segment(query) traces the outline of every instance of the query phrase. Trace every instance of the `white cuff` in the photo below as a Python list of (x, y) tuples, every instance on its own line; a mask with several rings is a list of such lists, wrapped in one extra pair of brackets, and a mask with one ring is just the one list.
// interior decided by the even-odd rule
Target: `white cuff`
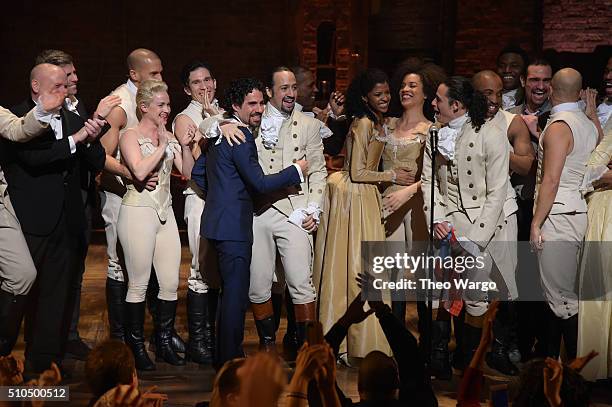
[(50, 124), (54, 114), (52, 112), (50, 113), (43, 110), (42, 104), (37, 104), (34, 108), (33, 110), (34, 116), (38, 121), (43, 123)]
[(76, 145), (74, 141), (73, 136), (69, 136), (68, 139), (70, 147), (70, 151), (72, 155), (73, 154), (76, 152)]
[(303, 183), (305, 182), (305, 178), (302, 172), (302, 171), (301, 167), (297, 164), (294, 163), (293, 165), (297, 170), (300, 176), (300, 180), (302, 184)]

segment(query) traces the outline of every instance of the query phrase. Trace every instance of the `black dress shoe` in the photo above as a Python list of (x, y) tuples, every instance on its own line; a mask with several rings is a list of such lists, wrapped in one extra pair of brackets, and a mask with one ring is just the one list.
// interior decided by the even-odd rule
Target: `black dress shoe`
[(66, 353), (65, 357), (69, 359), (74, 359), (83, 361), (87, 360), (87, 358), (91, 349), (81, 338), (76, 339), (68, 341), (66, 345)]

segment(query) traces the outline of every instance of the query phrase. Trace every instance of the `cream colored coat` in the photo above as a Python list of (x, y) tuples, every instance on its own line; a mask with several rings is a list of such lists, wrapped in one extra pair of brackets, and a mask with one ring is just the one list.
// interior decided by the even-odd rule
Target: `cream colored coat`
[[(437, 186), (434, 190), (434, 221), (451, 221), (450, 215), (457, 211), (465, 213), (471, 225), (460, 234), (477, 243), (487, 243), (492, 239), (505, 218), (504, 209), (507, 193), (509, 158), (510, 149), (505, 129), (497, 117), (486, 122), (478, 133), (473, 129), (469, 120), (463, 127), (456, 141), (455, 156), (458, 160), (457, 164), (461, 207), (456, 207), (448, 198), (447, 174), (451, 167), (439, 154), (436, 161)], [(428, 222), (431, 223), (429, 209), (431, 185), (431, 172), (432, 168), (430, 139), (426, 145), (422, 175), (422, 189), (425, 203), (424, 208)]]

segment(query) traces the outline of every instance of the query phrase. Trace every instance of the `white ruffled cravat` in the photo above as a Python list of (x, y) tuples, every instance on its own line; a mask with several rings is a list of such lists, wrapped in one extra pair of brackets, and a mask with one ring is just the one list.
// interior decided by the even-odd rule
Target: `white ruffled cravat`
[(518, 89), (514, 89), (503, 93), (502, 95), (502, 99), (503, 109), (507, 110), (515, 106), (516, 104), (516, 96)]
[(271, 103), (267, 103), (267, 108), (262, 117), (259, 133), (265, 148), (270, 149), (276, 146), (279, 140), (279, 136), (280, 130), (284, 121), (289, 118), (288, 114), (280, 111), (274, 107)]
[(469, 117), (468, 117), (467, 113), (450, 121), (447, 126), (440, 129), (438, 133), (438, 152), (446, 159), (450, 161), (454, 159), (456, 139), (462, 127)]
[(612, 114), (612, 103), (608, 104), (604, 102), (600, 104), (597, 108), (597, 114), (602, 128), (606, 126), (607, 121), (611, 119), (610, 118)]

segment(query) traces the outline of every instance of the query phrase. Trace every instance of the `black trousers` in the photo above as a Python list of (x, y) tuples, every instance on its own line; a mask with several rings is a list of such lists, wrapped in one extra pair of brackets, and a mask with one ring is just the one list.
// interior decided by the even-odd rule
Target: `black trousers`
[(74, 299), (71, 320), (70, 324), (68, 340), (79, 340), (80, 336), (78, 330), (78, 325), (80, 317), (80, 304), (83, 276), (85, 272), (85, 263), (91, 238), (92, 228), (92, 208), (90, 205), (86, 205), (85, 210), (85, 215), (87, 224), (87, 228), (84, 232), (81, 239), (77, 240), (77, 246), (79, 261), (77, 274), (72, 287), (73, 293), (72, 295)]
[(74, 302), (73, 287), (78, 268), (77, 237), (75, 233), (70, 233), (66, 225), (66, 216), (64, 212), (53, 231), (48, 236), (38, 236), (26, 233), (24, 235), (37, 270), (37, 279), (29, 295), (26, 317), (26, 350), (25, 354), (28, 367), (35, 372), (40, 372), (49, 368), (51, 362), (60, 363), (62, 358), (70, 324)]

